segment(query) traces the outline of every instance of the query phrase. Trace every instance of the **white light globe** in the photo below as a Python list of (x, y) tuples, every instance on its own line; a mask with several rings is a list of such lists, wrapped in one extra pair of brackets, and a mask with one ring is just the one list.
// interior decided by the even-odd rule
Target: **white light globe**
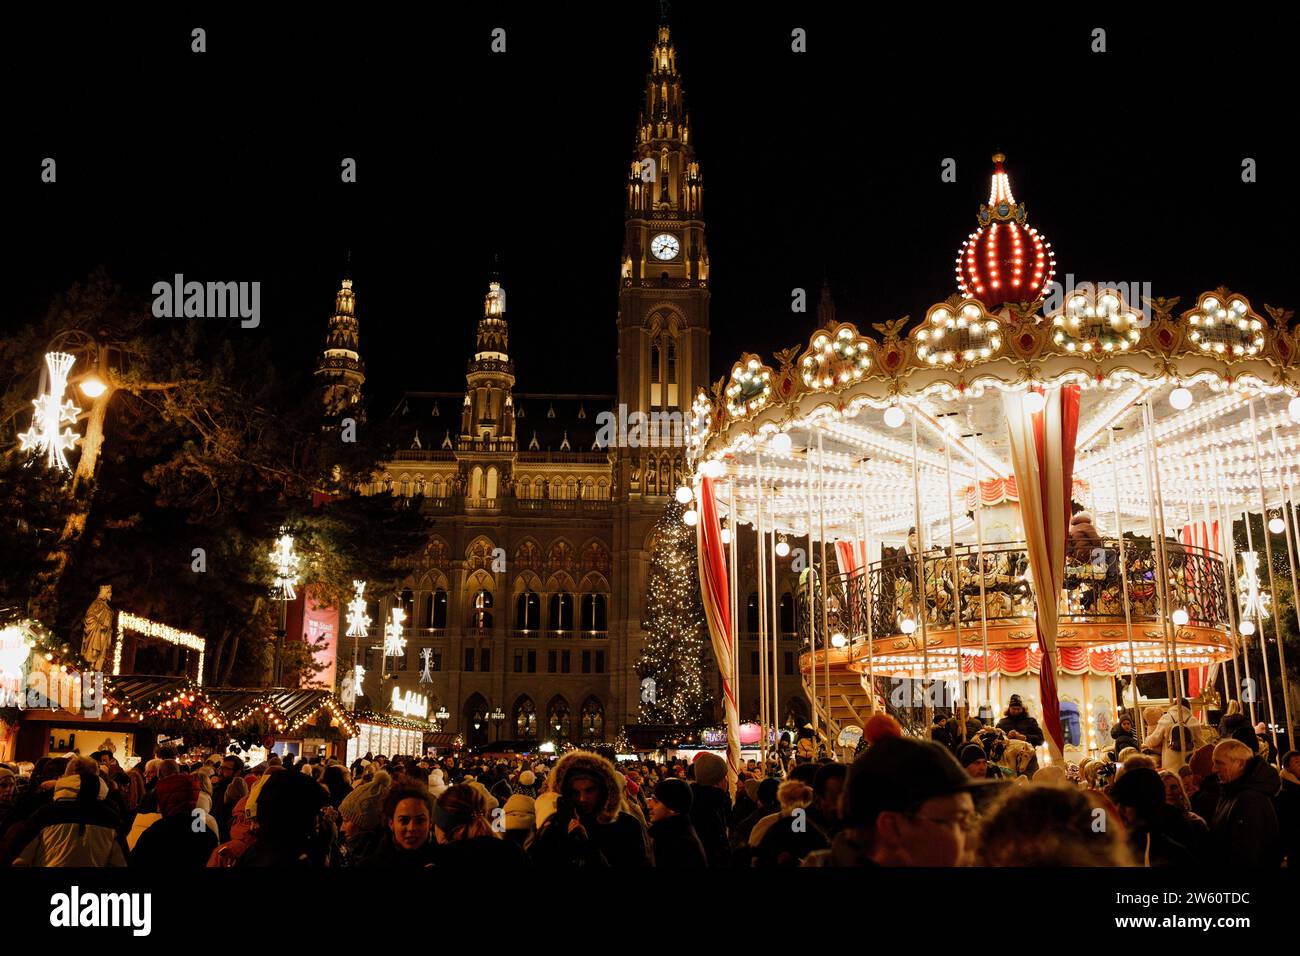
[(1172, 622), (1177, 626), (1181, 627), (1186, 625), (1189, 620), (1189, 615), (1185, 609), (1180, 608), (1173, 611), (1171, 615)]
[(885, 412), (883, 418), (886, 425), (891, 428), (897, 428), (903, 425), (905, 418), (903, 410), (897, 406), (890, 406)]
[(693, 497), (693, 490), (687, 486), (683, 485), (676, 488), (676, 498), (679, 503), (686, 504), (692, 501)]
[(687, 526), (694, 527), (698, 522), (698, 513), (694, 510), (688, 510), (683, 513), (682, 519)]
[(1185, 410), (1190, 407), (1193, 402), (1193, 396), (1189, 389), (1180, 386), (1172, 391), (1169, 396), (1169, 404), (1176, 410), (1180, 411)]
[(1026, 412), (1031, 414), (1035, 414), (1042, 411), (1045, 406), (1046, 402), (1045, 396), (1041, 393), (1033, 391), (1027, 391), (1023, 400), (1023, 406)]
[(909, 635), (915, 632), (916, 628), (916, 622), (910, 618), (905, 618), (900, 624), (900, 631), (904, 634)]
[(837, 633), (832, 636), (831, 641), (832, 646), (836, 648), (843, 648), (847, 643), (847, 637), (842, 633)]
[(775, 549), (775, 553), (780, 557), (786, 557), (790, 552), (790, 546), (788, 542), (783, 540), (777, 542)]
[(1239, 628), (1239, 632), (1244, 636), (1250, 636), (1254, 634), (1256, 628), (1254, 622), (1250, 620), (1241, 620)]
[(726, 472), (726, 467), (723, 462), (711, 459), (704, 462), (701, 466), (701, 471), (704, 476), (713, 479), (721, 478)]
[(729, 528), (723, 528), (721, 531), (721, 540), (723, 544), (730, 544), (731, 540), (731, 533)]
[(1300, 396), (1291, 399), (1288, 405), (1288, 412), (1292, 420), (1296, 422), (1300, 422)]
[(1270, 519), (1268, 523), (1269, 531), (1274, 534), (1282, 534), (1286, 526), (1283, 518), (1276, 516)]
[(780, 455), (787, 455), (791, 452), (792, 442), (790, 437), (787, 433), (781, 432), (776, 434), (769, 440), (768, 445), (770, 451), (775, 454)]

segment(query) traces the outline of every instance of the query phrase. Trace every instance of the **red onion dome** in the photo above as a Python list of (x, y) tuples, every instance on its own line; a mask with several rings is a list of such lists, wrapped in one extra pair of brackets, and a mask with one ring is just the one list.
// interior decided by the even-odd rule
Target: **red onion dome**
[(990, 310), (1009, 302), (1033, 302), (1043, 297), (1054, 276), (1055, 260), (1050, 244), (1036, 229), (1028, 226), (1025, 203), (1016, 203), (1003, 165), (1004, 154), (993, 154), (994, 169), (989, 202), (979, 207), (979, 227), (963, 244), (956, 261), (956, 276), (963, 296), (978, 299)]

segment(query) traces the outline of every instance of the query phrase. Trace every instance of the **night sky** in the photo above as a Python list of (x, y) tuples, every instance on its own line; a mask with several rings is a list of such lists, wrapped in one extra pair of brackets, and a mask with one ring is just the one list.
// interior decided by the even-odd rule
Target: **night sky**
[[(434, 6), (413, 17), (308, 6), (297, 20), (173, 13), (134, 21), (109, 14), (39, 15), (29, 32), (11, 36), (9, 143), (4, 156), (8, 237), (0, 329), (40, 317), (51, 294), (100, 264), (145, 299), (155, 278), (263, 282), (262, 328), (230, 334), (271, 336), (283, 365), (308, 369), (315, 362), (349, 249), (371, 392), (387, 408), (402, 389), (460, 389), (494, 254), (500, 256), (519, 391), (613, 391), (623, 188), (660, 5), (641, 1), (615, 4)], [(808, 340), (823, 275), (830, 280), (842, 317), (869, 324), (923, 311), (955, 290), (952, 261), (987, 193), (991, 152), (1004, 150), (1014, 191), (1056, 250), (1059, 278), (1151, 282), (1154, 294), (1184, 298), (1224, 283), (1262, 304), (1296, 307), (1295, 164), (1288, 143), (1295, 105), (1282, 32), (1267, 22), (1133, 20), (1134, 12), (1046, 16), (1041, 6), (982, 6), (963, 19), (927, 7), (909, 19), (850, 19), (847, 4), (677, 4), (669, 15), (704, 179), (712, 291), (712, 378), (721, 377), (743, 350), (764, 353)], [(190, 53), (190, 28), (208, 27), (208, 54)], [(809, 314), (790, 314), (790, 289), (808, 289)], [(358, 184), (339, 183), (341, 157), (358, 159)], [(40, 159), (58, 159), (58, 184), (39, 183)], [(1092, 27), (1107, 28), (1108, 54), (1088, 52)], [(790, 53), (790, 29), (808, 29), (809, 53)], [(491, 27), (507, 29), (507, 54), (489, 53)], [(1257, 159), (1259, 182), (1241, 183), (1241, 159)], [(943, 158), (957, 159), (957, 183), (940, 182)]]

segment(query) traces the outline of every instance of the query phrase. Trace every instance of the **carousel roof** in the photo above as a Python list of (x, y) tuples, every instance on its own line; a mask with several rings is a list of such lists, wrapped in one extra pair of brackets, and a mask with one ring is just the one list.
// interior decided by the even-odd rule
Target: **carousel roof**
[[(941, 545), (948, 542), (950, 505), (958, 539), (973, 544), (965, 493), (975, 484), (1013, 476), (1002, 394), (1077, 384), (1081, 387), (1074, 495), (1108, 534), (1116, 533), (1116, 502), (1125, 531), (1149, 534), (1152, 500), (1162, 501), (1167, 530), (1229, 512), (1280, 506), (1300, 464), (1300, 429), (1290, 412), (1297, 390), (1296, 337), (1286, 326), (1293, 312), (1267, 305), (1264, 319), (1245, 296), (1222, 288), (1204, 292), (1180, 311), (1178, 298), (1145, 298), (1123, 287), (1048, 288), (1054, 262), (1048, 257), (1041, 284), (1037, 270), (1026, 273), (1031, 287), (1047, 297), (1019, 304), (993, 292), (985, 272), (960, 275), (964, 290), (986, 289), (984, 298), (958, 294), (931, 306), (916, 325), (907, 317), (874, 324), (875, 337), (848, 323), (832, 323), (814, 331), (806, 344), (778, 352), (772, 365), (756, 355), (744, 354), (709, 396), (701, 390), (693, 406), (692, 452), (702, 473), (739, 479), (721, 484), (719, 505), (725, 514), (734, 492), (738, 522), (752, 524), (761, 493), (765, 525), (787, 533), (820, 535), (819, 493), (825, 493), (826, 538), (861, 537), (867, 529), (876, 538), (903, 537), (915, 523), (919, 496), (923, 524), (942, 526)], [(999, 163), (987, 212), (990, 222), (1028, 228)]]

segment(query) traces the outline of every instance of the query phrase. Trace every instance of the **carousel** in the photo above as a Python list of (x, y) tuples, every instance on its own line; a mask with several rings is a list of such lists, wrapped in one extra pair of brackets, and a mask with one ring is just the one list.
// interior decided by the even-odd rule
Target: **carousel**
[[(996, 155), (990, 196), (956, 258), (956, 293), (930, 306), (919, 323), (906, 317), (873, 325), (873, 336), (846, 322), (826, 321), (805, 343), (766, 359), (745, 353), (724, 380), (695, 399), (689, 440), (695, 475), (689, 522), (698, 528), (702, 590), (731, 725), (735, 723), (737, 590), (738, 547), (752, 548), (758, 573), (761, 724), (775, 724), (777, 574), (798, 573), (799, 666), (818, 735), (832, 747), (878, 708), (908, 711), (927, 728), (935, 712), (1001, 718), (1011, 694), (1019, 695), (1045, 731), (1044, 759), (1076, 761), (1110, 747), (1110, 727), (1122, 708), (1133, 711), (1141, 734), (1144, 707), (1187, 696), (1202, 713), (1230, 698), (1292, 742), (1293, 717), (1279, 622), (1269, 598), (1282, 583), (1296, 591), (1294, 483), (1300, 461), (1297, 339), (1286, 327), (1292, 312), (1264, 305), (1262, 316), (1246, 295), (1218, 287), (1189, 299), (1145, 297), (1111, 284), (1060, 289), (1052, 249), (1013, 195), (1002, 157)], [(1285, 534), (1284, 557), (1272, 536), (1245, 522), (1246, 546), (1240, 550), (1231, 529), (1250, 514), (1263, 515), (1273, 534)], [(1271, 691), (1280, 681), (1285, 714)]]

